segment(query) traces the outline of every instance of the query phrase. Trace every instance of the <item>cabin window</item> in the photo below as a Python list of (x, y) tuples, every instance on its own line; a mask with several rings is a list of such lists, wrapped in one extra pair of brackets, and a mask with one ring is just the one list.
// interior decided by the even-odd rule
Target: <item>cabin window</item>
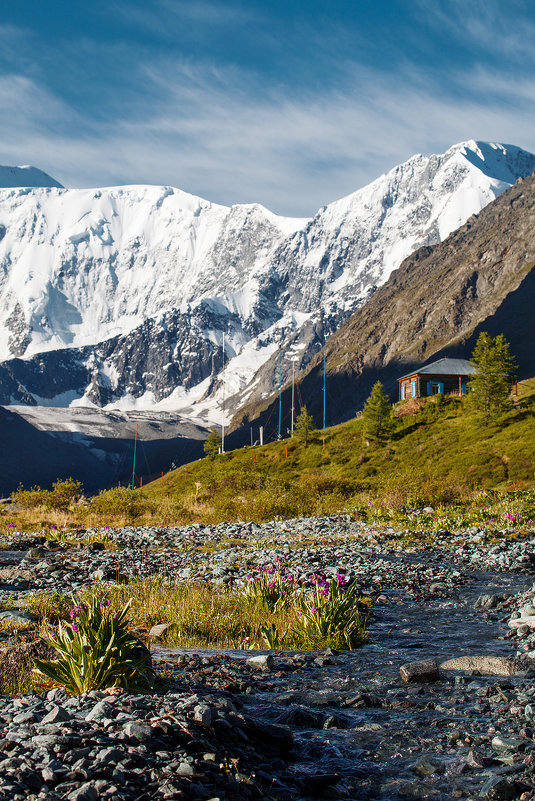
[(412, 380), (411, 383), (411, 395), (413, 398), (416, 397), (417, 391), (417, 384), (416, 380)]
[(400, 390), (400, 394), (401, 400), (405, 400), (405, 385), (403, 384), (401, 384)]

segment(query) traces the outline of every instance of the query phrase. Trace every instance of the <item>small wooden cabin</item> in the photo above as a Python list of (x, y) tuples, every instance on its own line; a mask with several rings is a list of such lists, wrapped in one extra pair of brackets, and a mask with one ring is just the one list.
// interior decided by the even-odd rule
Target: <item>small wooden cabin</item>
[(466, 393), (467, 383), (469, 379), (476, 371), (475, 365), (470, 361), (462, 359), (442, 358), (398, 379), (400, 400), (424, 397), (440, 394), (447, 395), (456, 395), (460, 396)]

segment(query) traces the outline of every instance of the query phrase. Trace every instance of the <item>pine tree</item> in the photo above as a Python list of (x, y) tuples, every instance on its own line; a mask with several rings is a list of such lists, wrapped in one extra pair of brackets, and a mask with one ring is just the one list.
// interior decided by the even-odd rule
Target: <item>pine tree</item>
[(307, 447), (310, 437), (315, 430), (314, 418), (308, 411), (306, 406), (303, 406), (299, 415), (297, 416), (294, 427), (294, 436), (298, 439), (304, 442), (305, 447)]
[(362, 416), (364, 433), (367, 438), (374, 439), (381, 441), (388, 438), (392, 433), (395, 424), (392, 415), (392, 408), (389, 398), (384, 391), (382, 383), (378, 380), (373, 387), (369, 397), (366, 402), (363, 409)]
[(208, 458), (214, 459), (218, 454), (220, 450), (221, 446), (221, 437), (215, 429), (212, 429), (210, 433), (204, 443), (203, 448), (205, 453)]
[(476, 372), (468, 385), (470, 391), (469, 400), (469, 405), (481, 414), (485, 425), (489, 423), (491, 419), (506, 409), (510, 402), (510, 393), (516, 370), (516, 363), (510, 351), (510, 345), (502, 334), (492, 337), (486, 332), (482, 332), (479, 336), (471, 358), (476, 367)]

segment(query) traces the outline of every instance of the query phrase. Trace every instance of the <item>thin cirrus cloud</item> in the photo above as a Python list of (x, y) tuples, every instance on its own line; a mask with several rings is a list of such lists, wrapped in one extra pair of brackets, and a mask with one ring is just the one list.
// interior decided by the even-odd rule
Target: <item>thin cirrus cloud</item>
[(446, 84), (425, 70), (407, 66), (394, 76), (354, 62), (345, 63), (343, 79), (323, 88), (264, 83), (263, 76), (240, 67), (169, 59), (145, 59), (134, 78), (141, 89), (113, 116), (101, 117), (76, 108), (36, 78), (20, 73), (0, 75), (0, 103), (12, 113), (0, 116), (0, 160), (7, 164), (33, 163), (69, 187), (140, 183), (171, 184), (218, 203), (259, 202), (283, 215), (310, 216), (322, 205), (356, 190), (416, 152), (441, 152), (458, 141), (473, 138), (510, 142), (534, 149), (535, 136), (532, 132), (533, 90), (528, 79), (518, 80), (514, 71), (497, 73), (490, 67), (476, 66), (469, 72), (451, 73)]

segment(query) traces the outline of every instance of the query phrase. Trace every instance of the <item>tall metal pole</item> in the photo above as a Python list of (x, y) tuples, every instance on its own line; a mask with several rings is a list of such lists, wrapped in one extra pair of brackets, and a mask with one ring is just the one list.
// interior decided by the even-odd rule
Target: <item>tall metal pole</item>
[(295, 391), (294, 379), (295, 363), (292, 359), (292, 384), (291, 407), (291, 436), (293, 436), (294, 428), (294, 389)]
[(136, 423), (135, 435), (134, 446), (133, 467), (132, 478), (132, 490), (134, 490), (135, 486), (135, 476), (136, 458), (137, 444), (138, 428), (138, 424)]
[(225, 332), (223, 332), (222, 347), (222, 378), (223, 386), (222, 409), (222, 415), (221, 438), (221, 453), (225, 452), (224, 442), (225, 436), (225, 378), (224, 374), (225, 348)]
[(278, 440), (282, 439), (281, 438), (281, 434), (282, 412), (282, 353), (280, 350), (279, 355), (279, 405), (278, 428)]
[(327, 344), (325, 339), (324, 350), (324, 360), (323, 383), (323, 431), (325, 431), (326, 425), (326, 366)]

